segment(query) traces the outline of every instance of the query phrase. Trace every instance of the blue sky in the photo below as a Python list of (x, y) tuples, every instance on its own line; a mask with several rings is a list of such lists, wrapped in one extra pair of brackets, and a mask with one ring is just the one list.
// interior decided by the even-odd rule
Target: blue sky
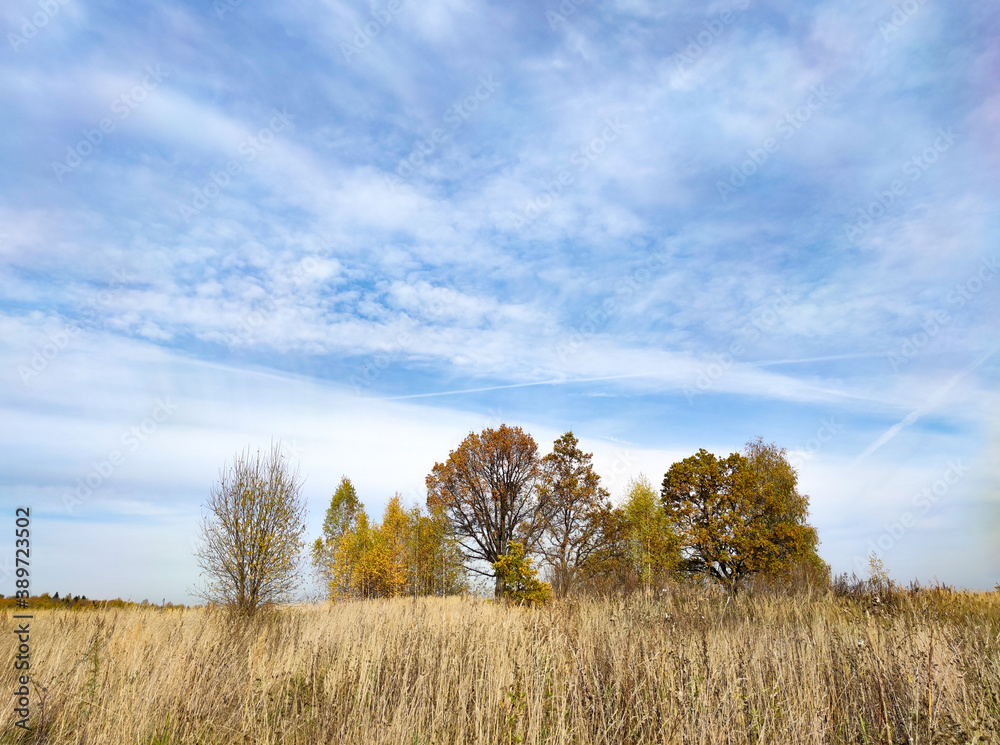
[(184, 602), (197, 577), (191, 547), (201, 505), (220, 468), (236, 450), (281, 438), (305, 475), (312, 537), (342, 473), (351, 477), (374, 516), (396, 490), (411, 504), (422, 500), (422, 477), (469, 433), (503, 421), (525, 427), (545, 450), (568, 428), (578, 435), (616, 499), (630, 476), (645, 473), (657, 484), (671, 463), (702, 448), (727, 455), (758, 434), (789, 449), (821, 537), (821, 555), (839, 572), (859, 569), (874, 546), (894, 577), (989, 589), (1000, 580), (999, 210), (1000, 16), (993, 2), (648, 2), (644, 0), (476, 3), (462, 0), (156, 3), (13, 0), (1, 8), (0, 97), (7, 136), (0, 142), (0, 385), (3, 511), (33, 507), (35, 589)]

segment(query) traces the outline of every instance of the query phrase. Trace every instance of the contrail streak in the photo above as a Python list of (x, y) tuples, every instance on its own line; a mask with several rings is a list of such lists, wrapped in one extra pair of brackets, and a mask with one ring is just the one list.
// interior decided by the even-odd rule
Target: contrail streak
[(555, 385), (612, 380), (625, 378), (646, 377), (652, 376), (640, 373), (619, 375), (589, 378), (559, 379), (526, 383), (512, 384), (475, 388), (463, 389), (387, 397), (381, 400), (397, 400), (432, 397), (464, 394), (514, 388), (548, 385)]
[(846, 354), (823, 356), (807, 358), (764, 361), (747, 363), (756, 367), (764, 367), (778, 365), (807, 363), (812, 362), (836, 360), (882, 357), (884, 354), (864, 353), (852, 353)]
[(892, 439), (904, 429), (913, 424), (922, 416), (935, 408), (937, 404), (955, 384), (979, 367), (996, 352), (996, 348), (994, 348), (951, 378), (943, 387), (932, 395), (923, 406), (913, 411), (900, 421), (891, 427), (871, 444), (853, 461), (857, 463), (863, 460)]

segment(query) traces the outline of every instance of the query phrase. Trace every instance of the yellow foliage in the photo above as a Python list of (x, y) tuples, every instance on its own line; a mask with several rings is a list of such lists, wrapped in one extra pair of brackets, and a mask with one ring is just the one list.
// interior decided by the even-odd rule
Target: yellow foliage
[(423, 595), (439, 590), (443, 595), (463, 590), (456, 553), (452, 548), (442, 518), (427, 518), (417, 509), (405, 511), (398, 492), (387, 505), (380, 525), (371, 523), (366, 513), (359, 511), (354, 528), (348, 528), (339, 539), (333, 559), (330, 594), (333, 599), (390, 598), (408, 594)]

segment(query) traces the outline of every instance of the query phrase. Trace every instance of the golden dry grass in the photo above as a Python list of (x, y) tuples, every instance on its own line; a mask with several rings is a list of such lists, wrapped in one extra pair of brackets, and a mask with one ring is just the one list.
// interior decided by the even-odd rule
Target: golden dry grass
[[(1000, 742), (1000, 593), (963, 594), (934, 591), (886, 596), (726, 597), (678, 586), (657, 597), (566, 601), (536, 611), (467, 598), (374, 601), (288, 608), (241, 628), (204, 609), (171, 610), (39, 611), (32, 624), (34, 680), (47, 688), (42, 729), (27, 741), (105, 745), (144, 743), (406, 743), (899, 743)], [(0, 653), (13, 660), (16, 637), (6, 632)], [(4, 665), (3, 690), (15, 688), (12, 665)], [(17, 742), (9, 708), (3, 742)], [(33, 719), (41, 719), (40, 690), (32, 693)], [(14, 628), (8, 611), (4, 628)]]

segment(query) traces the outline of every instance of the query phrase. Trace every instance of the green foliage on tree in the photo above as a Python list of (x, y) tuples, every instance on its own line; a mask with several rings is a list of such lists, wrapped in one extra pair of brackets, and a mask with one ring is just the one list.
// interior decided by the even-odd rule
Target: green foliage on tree
[(359, 515), (364, 511), (354, 486), (347, 476), (343, 476), (331, 499), (331, 502), (326, 512), (322, 529), (322, 536), (315, 541), (312, 547), (311, 557), (314, 570), (324, 587), (333, 581), (332, 569), (334, 558), (337, 553), (340, 541), (345, 533), (356, 529)]
[(525, 605), (540, 605), (549, 602), (552, 597), (552, 588), (548, 583), (540, 581), (529, 557), (525, 555), (524, 548), (519, 542), (511, 541), (507, 553), (492, 564), (496, 574), (500, 598)]
[(597, 516), (599, 535), (598, 547), (588, 558), (583, 567), (584, 573), (595, 589), (603, 591), (627, 590), (660, 586), (672, 579), (681, 561), (679, 540), (651, 482), (643, 474), (629, 481), (624, 502), (620, 507), (605, 505)]
[(647, 587), (665, 583), (678, 568), (680, 561), (680, 541), (672, 527), (667, 512), (663, 506), (655, 489), (646, 476), (642, 474), (629, 482), (626, 500), (623, 507), (629, 563), (642, 586)]

